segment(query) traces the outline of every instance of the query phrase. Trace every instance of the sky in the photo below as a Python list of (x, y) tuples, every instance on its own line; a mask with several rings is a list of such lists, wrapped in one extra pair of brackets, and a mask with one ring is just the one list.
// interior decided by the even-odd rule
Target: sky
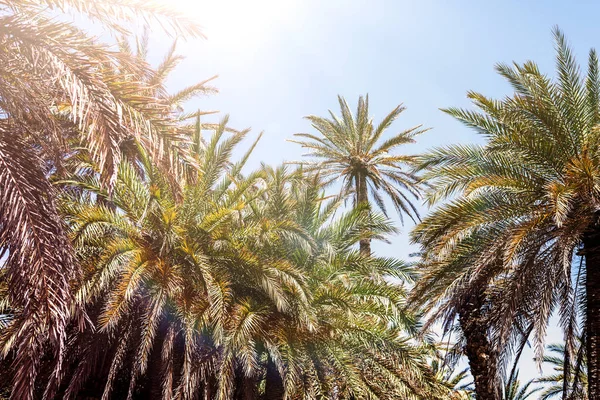
[[(510, 94), (508, 86), (494, 70), (495, 63), (534, 60), (544, 72), (553, 75), (554, 55), (551, 29), (556, 24), (564, 31), (580, 62), (585, 65), (587, 53), (591, 47), (600, 46), (599, 3), (588, 1), (569, 2), (535, 1), (335, 0), (170, 0), (168, 4), (198, 21), (207, 38), (179, 42), (178, 53), (187, 57), (167, 84), (175, 90), (215, 75), (220, 77), (214, 82), (219, 94), (189, 102), (187, 109), (219, 110), (221, 114), (206, 119), (214, 121), (227, 113), (234, 128), (252, 128), (251, 139), (264, 130), (264, 135), (250, 161), (250, 167), (258, 166), (260, 162), (272, 164), (301, 159), (303, 152), (299, 146), (285, 141), (298, 132), (311, 132), (310, 124), (302, 118), (309, 114), (326, 115), (328, 109), (338, 112), (337, 95), (343, 95), (354, 108), (359, 95), (369, 94), (371, 115), (378, 121), (401, 102), (408, 108), (391, 128), (392, 133), (420, 124), (433, 129), (418, 138), (418, 143), (405, 148), (406, 153), (418, 153), (440, 145), (479, 142), (475, 134), (438, 109), (446, 107), (470, 107), (465, 92), (473, 90), (495, 98)], [(411, 225), (398, 226), (402, 231), (387, 244), (376, 244), (375, 249), (379, 254), (407, 259), (415, 249), (409, 245), (408, 236)], [(156, 33), (152, 39), (151, 61), (158, 62), (170, 43), (162, 34)], [(523, 381), (538, 375), (531, 352), (525, 352), (520, 368)], [(558, 342), (563, 337), (554, 325), (549, 331), (548, 342)]]

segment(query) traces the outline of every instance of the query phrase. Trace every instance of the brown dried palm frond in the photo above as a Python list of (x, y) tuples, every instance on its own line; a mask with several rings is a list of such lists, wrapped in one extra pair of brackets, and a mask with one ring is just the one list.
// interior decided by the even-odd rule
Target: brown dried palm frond
[(123, 76), (123, 70), (140, 75), (151, 73), (148, 65), (126, 54), (112, 50), (70, 23), (62, 22), (56, 18), (56, 10), (80, 12), (120, 32), (138, 16), (145, 19), (159, 18), (176, 34), (198, 34), (198, 29), (169, 10), (144, 2), (93, 2), (63, 1), (36, 2), (24, 1), (0, 1), (0, 96), (2, 164), (0, 190), (2, 201), (0, 208), (0, 251), (7, 256), (7, 281), (11, 283), (8, 297), (15, 317), (3, 334), (3, 356), (14, 357), (13, 382), (13, 398), (32, 398), (39, 365), (47, 340), (52, 346), (56, 360), (54, 374), (57, 378), (61, 373), (66, 324), (71, 316), (72, 295), (70, 289), (71, 280), (78, 277), (78, 269), (72, 261), (68, 239), (64, 234), (54, 206), (54, 192), (48, 182), (48, 174), (61, 170), (63, 157), (84, 146), (98, 166), (104, 187), (111, 193), (120, 161), (122, 144), (131, 138), (139, 140), (157, 160), (171, 150), (170, 142), (179, 140), (176, 120), (172, 119), (168, 107), (153, 96), (144, 82)]
[(29, 148), (28, 144), (10, 134), (11, 125), (3, 123), (0, 128), (0, 247), (2, 255), (6, 255), (5, 271), (10, 289), (7, 296), (11, 307), (17, 311), (19, 317), (2, 332), (2, 354), (3, 358), (11, 351), (15, 352), (14, 360), (15, 370), (13, 396), (17, 398), (33, 398), (33, 386), (30, 381), (37, 375), (44, 342), (48, 339), (55, 349), (56, 373), (60, 373), (65, 341), (65, 326), (69, 319), (73, 297), (70, 288), (71, 280), (76, 277), (76, 268), (73, 261), (71, 247), (64, 233), (62, 222), (56, 211), (53, 196), (53, 189), (45, 177), (41, 161)]

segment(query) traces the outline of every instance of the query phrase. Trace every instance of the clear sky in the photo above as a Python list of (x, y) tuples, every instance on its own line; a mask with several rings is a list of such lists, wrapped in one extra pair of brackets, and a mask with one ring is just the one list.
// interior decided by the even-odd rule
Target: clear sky
[[(494, 63), (533, 60), (548, 74), (553, 74), (553, 47), (551, 28), (556, 24), (564, 31), (584, 66), (589, 47), (600, 46), (599, 2), (522, 1), (346, 0), (171, 0), (172, 7), (182, 9), (202, 25), (208, 38), (181, 43), (178, 52), (188, 57), (169, 83), (173, 90), (217, 74), (219, 94), (190, 103), (190, 108), (214, 109), (231, 115), (232, 126), (239, 128), (252, 127), (254, 136), (264, 130), (264, 136), (251, 160), (254, 166), (261, 162), (274, 163), (301, 158), (302, 150), (296, 145), (286, 142), (294, 133), (310, 131), (310, 125), (301, 117), (311, 114), (325, 115), (328, 109), (338, 110), (336, 95), (343, 95), (354, 106), (360, 94), (369, 93), (372, 114), (377, 121), (401, 102), (407, 107), (391, 130), (400, 130), (420, 124), (433, 128), (405, 151), (413, 153), (444, 144), (473, 142), (479, 140), (472, 132), (438, 110), (450, 106), (470, 106), (465, 95), (467, 90), (475, 90), (487, 95), (499, 97), (509, 93), (507, 84), (494, 72)], [(390, 244), (374, 247), (381, 254), (406, 258), (411, 251), (407, 237), (410, 224)], [(527, 360), (522, 363), (521, 374), (524, 380), (536, 375), (534, 364)], [(167, 45), (167, 40), (159, 39), (151, 56), (157, 60)], [(561, 335), (555, 327), (550, 332), (549, 342), (561, 340)]]

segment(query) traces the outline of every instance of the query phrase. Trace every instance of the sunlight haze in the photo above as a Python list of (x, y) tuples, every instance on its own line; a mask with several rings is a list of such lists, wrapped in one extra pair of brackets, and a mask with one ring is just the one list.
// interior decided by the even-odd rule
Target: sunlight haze
[(600, 60), (594, 48), (600, 48), (600, 2), (431, 0), (0, 0), (0, 400), (74, 399), (327, 400), (473, 400), (600, 399)]

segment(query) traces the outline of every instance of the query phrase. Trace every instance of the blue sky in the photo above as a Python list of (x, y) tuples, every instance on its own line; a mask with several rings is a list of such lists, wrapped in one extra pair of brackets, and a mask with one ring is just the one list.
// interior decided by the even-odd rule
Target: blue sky
[[(569, 2), (547, 1), (483, 1), (303, 0), (258, 0), (251, 2), (239, 0), (175, 0), (170, 3), (199, 21), (206, 29), (207, 40), (193, 40), (180, 44), (179, 52), (187, 57), (168, 84), (175, 90), (218, 73), (218, 95), (190, 102), (189, 109), (217, 110), (231, 115), (231, 125), (237, 128), (252, 127), (254, 136), (264, 130), (264, 135), (251, 161), (255, 167), (260, 161), (273, 164), (301, 158), (302, 149), (287, 141), (294, 133), (310, 131), (310, 125), (301, 117), (311, 114), (324, 115), (328, 109), (337, 110), (337, 95), (342, 94), (353, 106), (360, 94), (369, 94), (372, 114), (377, 121), (398, 104), (403, 102), (407, 109), (393, 126), (392, 132), (421, 124), (433, 129), (420, 137), (419, 142), (405, 151), (413, 153), (444, 144), (473, 142), (479, 140), (472, 132), (438, 110), (452, 105), (467, 107), (466, 90), (474, 90), (489, 96), (499, 97), (509, 93), (509, 88), (494, 71), (495, 62), (535, 60), (547, 74), (553, 74), (553, 46), (551, 28), (557, 24), (565, 33), (584, 66), (589, 48), (600, 44), (599, 3), (588, 1)], [(407, 235), (410, 225), (406, 225), (390, 245), (377, 245), (376, 250), (382, 254), (406, 258), (412, 250), (408, 244)], [(521, 366), (522, 378), (527, 379), (536, 375), (534, 364), (526, 359)], [(157, 61), (169, 42), (156, 36), (153, 56)], [(554, 327), (550, 332), (549, 341), (559, 341), (562, 335)]]

